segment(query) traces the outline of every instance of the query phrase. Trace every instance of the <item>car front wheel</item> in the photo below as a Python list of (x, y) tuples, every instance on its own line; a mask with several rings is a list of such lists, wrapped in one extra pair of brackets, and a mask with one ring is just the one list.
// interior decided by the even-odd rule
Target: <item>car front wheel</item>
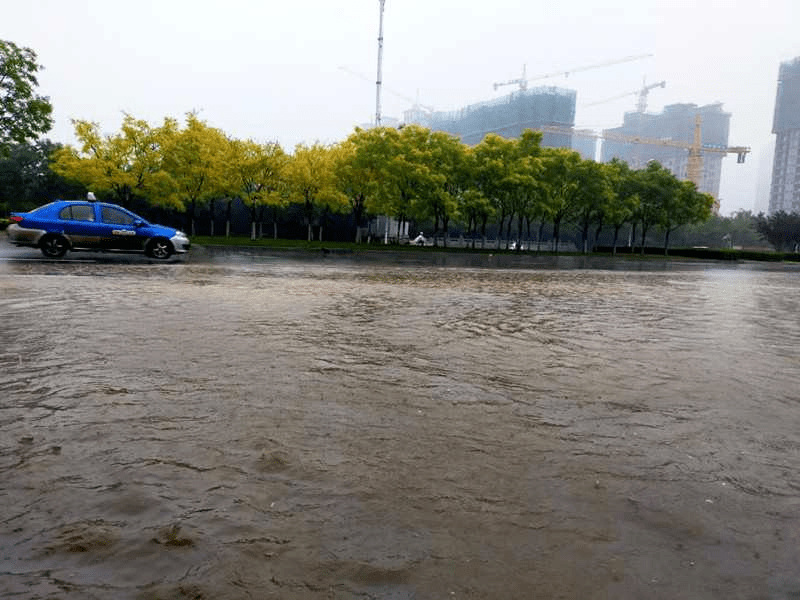
[(174, 252), (171, 242), (163, 238), (156, 238), (148, 243), (146, 250), (147, 255), (153, 258), (160, 259), (168, 259)]
[(40, 241), (40, 248), (44, 256), (50, 258), (59, 258), (64, 256), (69, 247), (69, 243), (63, 236), (57, 235), (47, 235)]

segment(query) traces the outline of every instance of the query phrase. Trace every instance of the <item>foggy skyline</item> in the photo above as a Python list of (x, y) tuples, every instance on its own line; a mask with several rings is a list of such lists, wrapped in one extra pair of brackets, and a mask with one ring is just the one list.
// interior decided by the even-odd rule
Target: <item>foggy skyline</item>
[[(772, 137), (772, 121), (779, 63), (800, 56), (800, 42), (794, 32), (800, 10), (792, 0), (776, 0), (744, 5), (714, 0), (700, 4), (684, 0), (673, 2), (611, 0), (600, 5), (584, 0), (568, 0), (557, 5), (506, 0), (469, 4), (446, 0), (385, 0), (382, 115), (399, 118), (414, 98), (438, 110), (451, 110), (512, 92), (513, 85), (494, 90), (492, 84), (521, 76), (524, 64), (529, 78), (648, 53), (653, 57), (530, 82), (531, 86), (554, 85), (577, 90), (576, 127), (601, 130), (621, 125), (624, 112), (634, 110), (641, 83), (666, 80), (666, 87), (650, 90), (648, 112), (660, 112), (668, 103), (721, 104), (731, 116), (729, 144), (749, 146), (752, 152), (741, 166), (731, 154), (724, 159), (720, 195), (722, 214), (767, 208), (758, 194)], [(375, 0), (345, 0), (338, 2), (254, 3), (238, 0), (220, 4), (198, 0), (144, 0), (135, 6), (122, 2), (35, 0), (3, 8), (0, 37), (35, 50), (44, 69), (39, 75), (39, 92), (50, 97), (56, 122), (48, 137), (56, 142), (75, 143), (70, 118), (99, 122), (104, 133), (118, 132), (124, 112), (158, 125), (165, 116), (180, 118), (193, 109), (210, 124), (235, 137), (277, 141), (290, 152), (298, 142), (339, 142), (356, 126), (374, 119), (379, 3)], [(585, 105), (628, 92), (626, 97), (592, 106)]]

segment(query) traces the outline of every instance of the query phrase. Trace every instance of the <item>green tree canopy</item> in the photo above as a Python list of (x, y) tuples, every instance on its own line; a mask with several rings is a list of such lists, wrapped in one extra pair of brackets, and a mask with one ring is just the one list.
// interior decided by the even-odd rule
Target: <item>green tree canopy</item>
[(514, 212), (514, 199), (512, 187), (515, 182), (513, 168), (515, 157), (515, 143), (496, 134), (489, 133), (472, 150), (471, 166), (473, 170), (473, 180), (476, 187), (492, 204), (494, 214), (498, 217), (499, 229), (497, 243), (498, 249), (500, 245), (500, 233), (507, 219), (512, 220)]
[(610, 183), (610, 170), (607, 165), (590, 160), (581, 160), (578, 164), (574, 175), (578, 183), (577, 191), (575, 195), (574, 217), (581, 233), (582, 249), (585, 254), (589, 251), (588, 245), (589, 231), (592, 224), (597, 224), (601, 227), (610, 203), (614, 200), (613, 190)]
[(16, 144), (11, 146), (8, 155), (4, 158), (0, 157), (0, 214), (13, 210), (19, 211), (31, 209), (58, 198), (67, 199), (85, 196), (86, 190), (82, 185), (75, 184), (56, 174), (50, 167), (53, 153), (61, 146), (45, 139), (34, 143)]
[(787, 213), (783, 211), (779, 211), (768, 216), (761, 213), (754, 218), (756, 229), (761, 236), (778, 251), (783, 251), (787, 249), (795, 249), (800, 243), (800, 214), (796, 213)]
[(365, 133), (362, 129), (357, 129), (347, 139), (335, 146), (332, 150), (334, 154), (334, 169), (338, 188), (346, 195), (349, 200), (353, 221), (355, 242), (360, 243), (363, 222), (368, 213), (367, 199), (374, 193), (377, 186), (377, 179), (374, 175), (373, 165), (364, 160), (364, 154), (359, 152), (359, 140)]
[(672, 193), (664, 195), (658, 221), (659, 227), (665, 232), (664, 253), (668, 253), (670, 235), (674, 230), (683, 225), (707, 221), (711, 216), (714, 203), (714, 199), (710, 194), (698, 192), (694, 183), (690, 181), (677, 181)]
[(465, 169), (465, 146), (455, 137), (445, 132), (433, 132), (426, 141), (432, 164), (434, 178), (432, 193), (420, 203), (421, 207), (432, 215), (434, 220), (434, 244), (441, 225), (444, 235), (444, 245), (447, 245), (449, 221), (458, 215), (458, 197), (463, 193), (467, 180)]
[(606, 165), (609, 184), (611, 190), (612, 198), (605, 208), (605, 221), (615, 230), (612, 245), (612, 252), (616, 254), (619, 232), (624, 225), (631, 222), (638, 209), (640, 202), (640, 191), (635, 174), (628, 164), (615, 157), (611, 162)]
[(655, 161), (650, 161), (645, 169), (635, 171), (636, 184), (640, 201), (634, 217), (641, 228), (641, 251), (644, 255), (648, 229), (663, 221), (663, 209), (671, 203), (670, 198), (678, 193), (679, 182), (670, 171)]
[(364, 183), (368, 186), (369, 194), (366, 200), (366, 209), (373, 214), (381, 214), (396, 217), (398, 224), (398, 233), (403, 223), (410, 218), (434, 218), (433, 202), (441, 200), (440, 192), (443, 188), (445, 176), (437, 172), (434, 162), (431, 131), (415, 124), (398, 129), (383, 127), (363, 131), (359, 130), (351, 139), (356, 145), (355, 167), (361, 172)]
[(53, 122), (51, 115), (53, 110), (48, 97), (35, 94), (38, 83), (36, 74), (42, 67), (37, 62), (37, 55), (32, 49), (18, 46), (10, 41), (0, 40), (0, 155), (7, 155), (11, 143), (23, 143), (37, 138), (51, 129)]
[(547, 193), (547, 209), (553, 222), (553, 236), (554, 248), (557, 252), (560, 237), (560, 229), (563, 222), (573, 216), (581, 191), (582, 172), (580, 168), (582, 160), (577, 152), (564, 148), (542, 148), (542, 154), (543, 174), (542, 179)]

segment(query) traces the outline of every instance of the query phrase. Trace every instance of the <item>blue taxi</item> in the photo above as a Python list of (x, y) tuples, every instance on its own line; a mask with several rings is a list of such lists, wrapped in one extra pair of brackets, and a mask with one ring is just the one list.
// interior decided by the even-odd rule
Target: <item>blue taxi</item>
[(177, 229), (150, 223), (139, 216), (118, 205), (94, 201), (91, 193), (88, 201), (71, 201), (57, 200), (26, 213), (11, 213), (7, 234), (11, 243), (20, 246), (38, 247), (47, 258), (60, 258), (69, 250), (79, 250), (90, 249), (145, 252), (148, 256), (158, 259), (166, 259), (176, 253), (186, 253), (190, 247), (190, 241), (184, 233)]

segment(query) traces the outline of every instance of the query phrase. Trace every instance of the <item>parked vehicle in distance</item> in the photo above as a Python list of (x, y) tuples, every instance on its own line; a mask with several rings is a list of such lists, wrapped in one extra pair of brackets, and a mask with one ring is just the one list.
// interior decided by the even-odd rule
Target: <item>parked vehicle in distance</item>
[(102, 250), (144, 252), (152, 258), (167, 259), (175, 253), (186, 253), (190, 248), (190, 242), (186, 234), (173, 228), (150, 223), (141, 217), (118, 205), (94, 201), (92, 193), (87, 201), (71, 201), (57, 200), (26, 213), (11, 213), (7, 234), (11, 243), (20, 246), (38, 247), (47, 258), (61, 258), (68, 250)]

